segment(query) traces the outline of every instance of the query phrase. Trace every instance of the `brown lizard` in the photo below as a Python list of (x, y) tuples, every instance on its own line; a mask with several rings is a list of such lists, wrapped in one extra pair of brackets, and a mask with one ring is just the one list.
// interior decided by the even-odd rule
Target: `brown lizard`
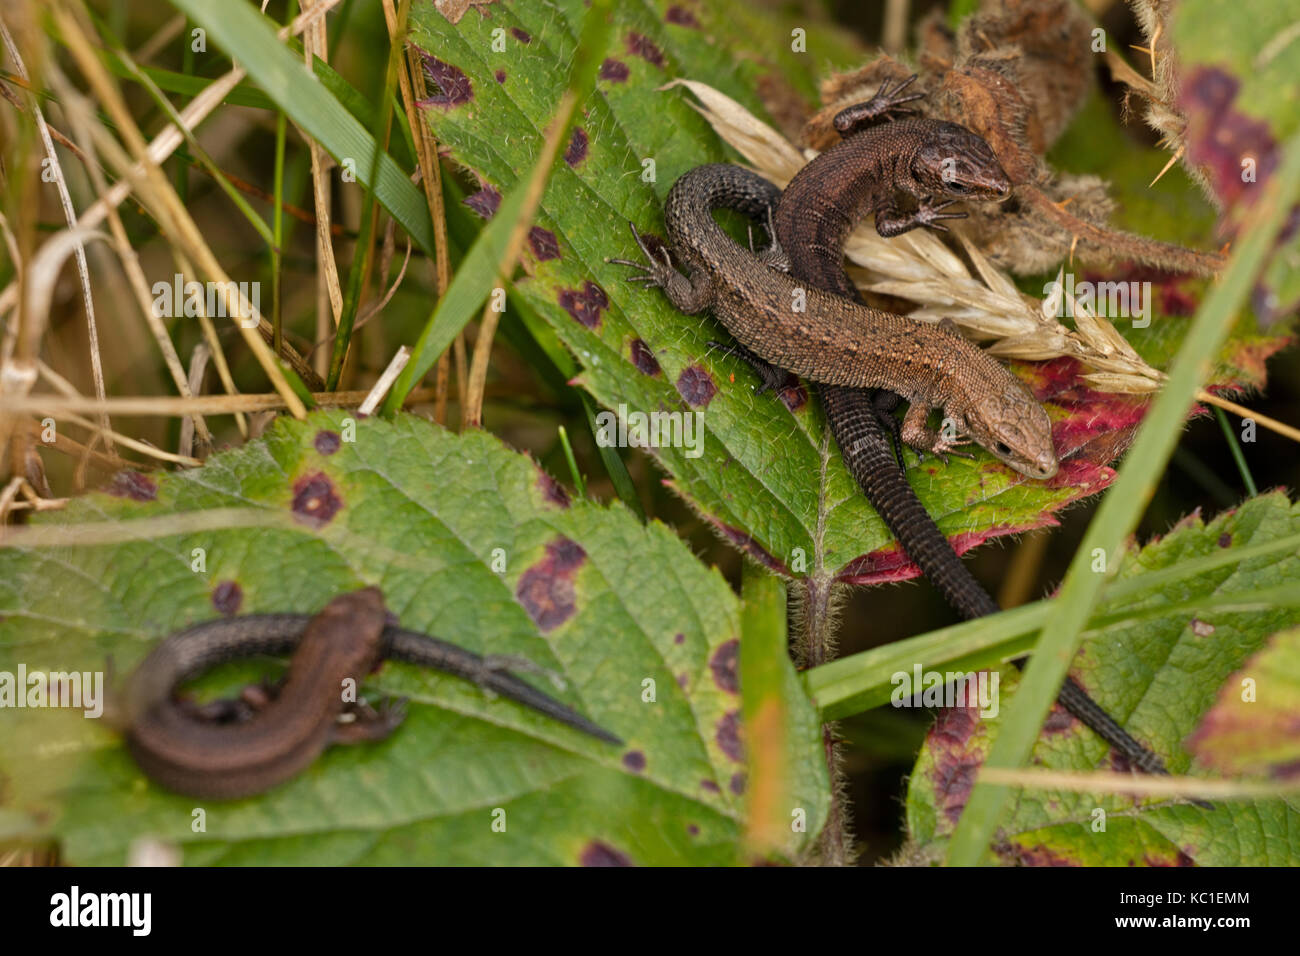
[[(348, 678), (359, 684), (383, 659), (395, 659), (454, 674), (604, 741), (620, 744), (622, 740), (505, 670), (513, 659), (489, 659), (449, 643), (390, 624), (381, 592), (372, 587), (338, 596), (314, 616), (298, 614), (257, 614), (207, 621), (172, 635), (157, 646), (132, 674), (115, 709), (114, 721), (123, 727), (129, 750), (145, 774), (172, 791), (201, 797), (228, 799), (262, 792), (298, 774), (332, 744), (384, 739), (400, 724), (405, 714), (400, 701), (374, 710), (359, 701), (345, 703), (342, 682)], [(223, 700), (198, 708), (171, 699), (176, 686), (216, 664), (231, 659), (293, 652), (285, 684), (265, 700)], [(351, 724), (338, 722), (345, 711), (356, 718)]]

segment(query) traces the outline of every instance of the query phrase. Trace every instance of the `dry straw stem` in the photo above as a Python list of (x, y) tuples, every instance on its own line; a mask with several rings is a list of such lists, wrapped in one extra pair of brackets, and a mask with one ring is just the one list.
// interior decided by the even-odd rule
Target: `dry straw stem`
[(397, 351), (389, 364), (358, 407), (358, 413), (365, 416), (373, 414), (411, 358), (411, 349), (403, 344)]
[[(148, 444), (110, 430), (103, 430), (102, 426), (84, 419), (74, 413), (68, 412), (63, 416), (66, 420), (98, 432), (101, 438), (109, 442), (118, 444), (159, 460), (188, 465), (196, 465), (202, 463), (190, 456), (170, 453)], [(82, 401), (92, 400), (80, 394), (74, 386), (42, 361), (38, 361), (39, 376), (65, 397)], [(107, 399), (93, 399), (107, 403)]]
[[(405, 69), (399, 69), (398, 76), (403, 105), (416, 149), (420, 178), (429, 208), (435, 236), (434, 260), (431, 266), (431, 276), (440, 301), (450, 283), (450, 266), (440, 164), (438, 160), (437, 143), (428, 124), (421, 117), (417, 101), (428, 96), (419, 52), (411, 44), (405, 44)], [(450, 373), (449, 355), (444, 351), (437, 363), (434, 420), (445, 425)], [(383, 9), (391, 43), (406, 43), (405, 38), (396, 36), (397, 16), (392, 0), (383, 0)], [(452, 345), (457, 357), (458, 385), (463, 388), (465, 380), (465, 355), (463, 334), (458, 334)]]
[[(148, 303), (149, 291), (114, 209), (110, 207), (109, 219), (122, 256), (145, 312), (146, 320), (160, 347), (181, 393), (186, 395), (185, 385), (194, 375), (182, 376), (180, 365), (165, 328)], [(202, 146), (162, 92), (129, 54), (122, 50), (121, 57), (138, 81), (147, 88), (185, 138), (196, 159), (195, 167), (219, 180), (222, 184), (260, 194), (269, 201), (273, 197), (216, 169)], [(85, 130), (98, 131), (101, 140), (119, 157), (123, 155), (107, 132), (100, 127), (96, 116), (59, 70), (53, 70), (53, 79), (65, 101), (75, 99), (82, 125), (78, 134), (83, 143), (91, 138)], [(220, 381), (229, 394), (236, 391), (226, 358), (210, 318), (201, 308), (198, 317), (201, 330), (212, 352)], [(211, 447), (212, 439), (202, 418), (182, 424), (182, 448), (190, 449), (193, 430), (197, 430), (205, 448)], [(94, 149), (87, 142), (87, 149), (77, 153), (87, 166), (97, 193), (103, 195), (106, 191), (102, 173), (95, 164)], [(180, 275), (192, 275), (195, 271), (181, 252), (173, 246), (172, 250)], [(248, 437), (247, 423), (243, 415), (236, 415), (236, 424), (243, 436)], [(201, 391), (201, 377), (188, 387), (194, 391)], [(118, 159), (115, 163), (120, 169), (130, 164), (128, 160)], [(298, 212), (312, 220), (304, 211)]]
[(1076, 773), (1049, 770), (984, 767), (979, 772), (980, 782), (1045, 790), (1058, 790), (1102, 794), (1125, 794), (1137, 796), (1160, 796), (1222, 800), (1248, 800), (1287, 797), (1300, 793), (1300, 781), (1266, 781), (1222, 780), (1186, 777), (1140, 775), (1111, 772)]
[[(136, 160), (128, 172), (81, 215), (77, 222), (78, 228), (93, 229), (103, 221), (109, 210), (118, 206), (144, 177), (147, 164), (161, 165), (185, 139), (175, 124), (168, 123), (149, 144), (145, 155)], [(242, 68), (235, 66), (231, 71), (214, 81), (187, 104), (179, 114), (186, 127), (192, 129), (202, 122), (246, 76)], [(289, 409), (301, 415), (301, 404), (288, 386), (268, 349), (258, 347), (246, 330), (241, 328), (251, 350), (266, 371), (273, 385), (285, 396)], [(341, 0), (325, 0), (310, 11), (301, 15), (277, 33), (280, 39), (296, 35), (328, 13)], [(18, 283), (14, 280), (0, 292), (0, 317), (17, 305)], [(315, 375), (296, 353), (286, 350), (285, 358), (306, 381), (314, 380)], [(271, 325), (263, 319), (258, 329), (268, 342), (271, 336)]]
[(1239, 416), (1244, 419), (1251, 419), (1261, 426), (1267, 428), (1292, 440), (1300, 442), (1300, 430), (1294, 427), (1257, 413), (1245, 407), (1202, 389), (1196, 393), (1197, 400), (1209, 404), (1216, 406)]
[[(331, 239), (332, 182), (329, 174), (334, 165), (332, 159), (314, 139), (299, 129), (299, 133), (308, 144), (311, 164), (316, 219), (318, 299), (316, 341), (323, 341), (338, 325), (343, 309), (343, 297)], [(319, 57), (322, 62), (328, 62), (328, 40), (324, 19), (317, 19), (302, 35), (304, 61), (308, 71), (312, 69), (313, 56)], [(323, 349), (315, 355), (315, 371), (323, 377), (328, 373), (330, 357)], [(329, 0), (300, 0), (304, 12), (312, 12), (318, 5), (329, 6)], [(324, 307), (327, 303), (333, 318), (333, 325), (328, 322)]]
[[(178, 416), (198, 413), (209, 414), (229, 414), (283, 409), (287, 407), (284, 397), (276, 393), (258, 394), (195, 396), (187, 398), (168, 396), (145, 396), (111, 397), (103, 401), (85, 396), (26, 395), (0, 398), (0, 413), (29, 414), (64, 414), (70, 412), (104, 412), (121, 415), (143, 415)], [(357, 407), (367, 398), (369, 390), (312, 393), (313, 403), (319, 407)], [(412, 390), (405, 399), (407, 405), (430, 401), (433, 397), (433, 388)]]
[[(149, 144), (146, 157), (136, 162), (130, 176), (120, 181), (83, 213), (76, 223), (80, 228), (93, 228), (99, 225), (106, 216), (108, 208), (117, 206), (130, 194), (133, 182), (143, 176), (146, 161), (160, 166), (184, 141), (184, 136), (174, 124), (168, 123)], [(191, 131), (216, 108), (247, 75), (242, 68), (235, 66), (232, 70), (214, 81), (186, 105), (180, 112), (180, 117)], [(323, 16), (341, 0), (327, 0), (308, 13), (304, 13), (276, 34), (282, 40), (297, 34)], [(0, 315), (13, 308), (18, 294), (16, 284), (12, 281), (0, 294)]]
[[(96, 395), (102, 399), (106, 395), (98, 332), (88, 266), (84, 246), (78, 240), (75, 250), (76, 260), (86, 314), (90, 363)], [(59, 197), (60, 204), (70, 233), (77, 235), (75, 213), (63, 170), (42, 110), (36, 97), (29, 92), (27, 108), (35, 120)], [(26, 66), (6, 25), (0, 20), (0, 36), (19, 76), (27, 83), (31, 82)], [(105, 417), (100, 423), (106, 432), (111, 425)]]
[[(13, 511), (24, 510), (40, 511), (60, 509), (66, 505), (68, 499), (52, 499), (42, 498), (25, 478), (16, 475), (0, 493), (0, 527), (3, 525), (8, 514)], [(23, 500), (18, 500), (19, 493), (23, 496)]]
[(73, 16), (60, 5), (55, 7), (54, 16), (64, 39), (100, 103), (114, 121), (141, 169), (126, 169), (120, 170), (133, 184), (140, 199), (151, 211), (175, 244), (198, 266), (201, 273), (220, 290), (226, 309), (276, 390), (284, 396), (287, 408), (297, 418), (305, 417), (306, 409), (292, 390), (269, 347), (256, 328), (247, 328), (239, 316), (252, 315), (270, 332), (270, 326), (238, 290), (203, 239), (201, 232), (158, 165), (149, 160), (146, 143), (117, 88), (97, 57), (87, 37)]
[[(1145, 363), (1108, 321), (1074, 301), (1075, 330), (1063, 326), (1055, 317), (1061, 313), (1063, 293), (1058, 284), (1057, 294), (1040, 301), (1027, 296), (956, 229), (975, 274), (942, 242), (927, 230), (913, 230), (894, 239), (881, 238), (869, 223), (861, 223), (849, 234), (844, 254), (860, 268), (849, 272), (863, 290), (909, 299), (920, 306), (908, 316), (928, 323), (950, 318), (978, 340), (993, 340), (988, 350), (1001, 357), (1028, 360), (1073, 356), (1092, 371), (1083, 377), (1089, 385), (1103, 391), (1142, 394), (1156, 392), (1165, 375)], [(663, 87), (684, 86), (701, 102), (697, 109), (721, 137), (743, 155), (761, 175), (783, 188), (815, 152), (805, 154), (735, 101), (705, 84), (679, 79)]]
[[(152, 291), (116, 209), (110, 206), (106, 213), (113, 239), (113, 245), (120, 259), (130, 288), (176, 386), (182, 396), (190, 395), (187, 378), (164, 323), (154, 310)], [(94, 143), (99, 142), (113, 158), (114, 163), (120, 167), (129, 164), (129, 160), (99, 121), (85, 98), (75, 91), (59, 70), (51, 68), (51, 83), (60, 96), (68, 116), (72, 131), (80, 143), (86, 171), (97, 194), (101, 196), (107, 193), (108, 187), (98, 163)], [(210, 445), (212, 441), (211, 433), (203, 419), (196, 419), (194, 426), (204, 443)]]
[[(25, 419), (20, 426), (31, 436), (33, 443), (40, 442), (47, 448), (51, 448), (64, 454), (86, 460), (99, 468), (109, 472), (120, 470), (123, 465), (122, 458), (112, 458), (81, 443), (56, 430), (53, 442), (45, 443), (46, 429), (44, 423), (31, 419)], [(136, 463), (137, 467), (148, 468), (153, 465)], [(79, 420), (69, 415), (67, 420), (75, 422)]]

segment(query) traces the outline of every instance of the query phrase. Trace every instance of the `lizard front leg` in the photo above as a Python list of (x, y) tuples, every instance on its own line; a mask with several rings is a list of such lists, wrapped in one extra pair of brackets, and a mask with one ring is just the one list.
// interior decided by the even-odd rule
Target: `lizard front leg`
[(930, 408), (920, 401), (913, 401), (905, 415), (901, 431), (902, 441), (921, 455), (928, 452), (941, 459), (946, 465), (949, 455), (969, 458), (973, 456), (968, 453), (955, 451), (959, 447), (971, 443), (969, 438), (946, 438), (941, 432), (930, 429), (927, 424)]
[(925, 226), (942, 231), (947, 231), (947, 227), (941, 225), (940, 220), (967, 218), (967, 213), (950, 213), (942, 211), (958, 200), (952, 199), (936, 203), (934, 197), (926, 196), (921, 199), (917, 210), (913, 212), (901, 212), (892, 196), (884, 200), (876, 211), (875, 224), (878, 235), (887, 238), (892, 238), (919, 226)]
[(346, 745), (385, 739), (402, 723), (406, 715), (406, 698), (385, 698), (376, 709), (362, 700), (348, 703), (342, 714), (347, 715), (348, 720), (336, 722), (332, 730), (331, 743)]
[(870, 100), (847, 107), (836, 114), (832, 121), (834, 127), (842, 137), (847, 137), (869, 125), (877, 119), (887, 117), (892, 114), (897, 116), (914, 114), (916, 110), (902, 108), (902, 104), (925, 98), (923, 93), (913, 93), (902, 96), (902, 91), (918, 78), (918, 74), (914, 74), (894, 86), (887, 77)]
[(714, 301), (714, 286), (708, 270), (696, 269), (689, 278), (681, 273), (673, 266), (668, 249), (659, 242), (652, 244), (636, 230), (635, 224), (629, 223), (634, 238), (647, 262), (640, 262), (616, 258), (606, 258), (606, 262), (642, 270), (626, 278), (630, 282), (644, 282), (649, 286), (662, 289), (674, 306), (684, 313), (691, 315), (701, 312)]

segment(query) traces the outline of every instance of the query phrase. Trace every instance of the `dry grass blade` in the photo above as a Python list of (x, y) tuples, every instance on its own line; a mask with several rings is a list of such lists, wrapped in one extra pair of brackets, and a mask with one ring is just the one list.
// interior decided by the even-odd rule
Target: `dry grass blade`
[[(421, 118), (417, 101), (428, 97), (419, 51), (409, 44), (405, 48), (405, 69), (399, 69), (398, 77), (403, 106), (415, 146), (420, 178), (429, 208), (435, 234), (434, 260), (430, 267), (432, 278), (440, 300), (450, 283), (450, 266), (447, 243), (447, 233), (440, 164), (437, 158), (437, 144), (429, 124)], [(445, 352), (437, 362), (434, 420), (445, 425), (449, 387), (450, 363)], [(392, 0), (383, 0), (383, 11), (391, 43), (405, 42), (405, 38), (397, 37), (397, 13)], [(457, 356), (458, 386), (463, 389), (465, 381), (465, 352), (463, 335), (457, 335), (452, 347)]]
[[(159, 166), (183, 143), (184, 137), (174, 124), (167, 123), (149, 144), (145, 158), (137, 161), (130, 175), (121, 180), (82, 214), (77, 223), (81, 228), (92, 228), (100, 224), (106, 216), (108, 208), (120, 205), (131, 191), (131, 183), (144, 175), (146, 160)], [(247, 75), (242, 68), (235, 66), (226, 74), (215, 80), (181, 110), (180, 115), (185, 124), (192, 130), (217, 108)], [(324, 0), (320, 5), (299, 16), (290, 24), (278, 31), (277, 36), (282, 39), (297, 35), (316, 22), (337, 5), (342, 0)], [(11, 282), (0, 294), (0, 315), (13, 308), (17, 295), (17, 283)]]
[[(24, 395), (5, 398), (0, 404), (0, 412), (11, 414), (65, 414), (71, 412), (103, 412), (120, 415), (184, 416), (199, 413), (211, 415), (278, 410), (287, 407), (283, 397), (274, 393), (264, 394), (215, 395), (185, 398), (169, 396), (145, 396), (109, 397), (103, 401), (83, 396)], [(312, 393), (313, 403), (319, 407), (357, 407), (367, 398), (369, 390)], [(413, 389), (406, 398), (406, 405), (432, 400), (433, 389)]]
[[(56, 7), (54, 16), (65, 42), (100, 103), (113, 119), (140, 167), (122, 170), (138, 195), (168, 232), (175, 245), (194, 261), (209, 281), (215, 283), (228, 315), (236, 318), (236, 325), (273, 386), (285, 399), (286, 406), (295, 417), (305, 417), (306, 409), (289, 384), (258, 327), (265, 324), (265, 335), (269, 338), (270, 326), (230, 279), (204, 240), (201, 231), (157, 164), (148, 158), (148, 146), (116, 86), (98, 58), (79, 22), (64, 8)], [(251, 316), (257, 321), (251, 327), (238, 316)]]
[[(180, 359), (160, 317), (155, 314), (150, 288), (136, 253), (115, 207), (107, 206), (106, 213), (114, 244), (132, 292), (176, 386), (182, 396), (190, 394)], [(128, 162), (109, 133), (102, 126), (84, 97), (77, 93), (59, 70), (52, 69), (51, 82), (63, 101), (73, 133), (80, 142), (86, 172), (98, 195), (104, 196), (109, 188), (98, 163), (94, 143), (98, 140), (114, 149), (119, 165)], [(211, 445), (212, 438), (206, 423), (200, 419), (192, 424), (206, 445)]]
[[(309, 149), (316, 219), (318, 299), (316, 341), (324, 341), (337, 327), (344, 308), (343, 296), (331, 239), (332, 182), (329, 173), (334, 164), (333, 160), (314, 138), (299, 130)], [(328, 43), (325, 22), (319, 18), (303, 34), (303, 57), (309, 71), (314, 56), (328, 63)], [(315, 371), (323, 378), (328, 372), (329, 354), (323, 350), (316, 352), (314, 363)], [(302, 0), (303, 12), (311, 12), (319, 0)], [(334, 321), (328, 322), (326, 306)]]
[(369, 416), (373, 414), (411, 358), (411, 349), (403, 344), (398, 350), (382, 374), (372, 387), (366, 397), (358, 407), (358, 414)]
[(1294, 441), (1300, 442), (1300, 429), (1255, 412), (1250, 409), (1202, 389), (1197, 392), (1197, 400), (1223, 409), (1246, 419), (1250, 419), (1258, 424)]
[[(96, 395), (102, 399), (106, 394), (101, 352), (88, 266), (84, 246), (78, 241), (74, 249), (82, 292), (87, 324), (89, 354)], [(28, 107), (36, 123), (69, 232), (74, 236), (78, 235), (76, 224), (77, 218), (62, 167), (43, 113), (36, 98), (28, 94), (30, 100)], [(0, 20), (0, 33), (7, 51), (20, 77), (29, 84), (31, 79), (18, 49), (7, 27)], [(104, 430), (110, 429), (109, 419), (105, 418), (100, 422)]]

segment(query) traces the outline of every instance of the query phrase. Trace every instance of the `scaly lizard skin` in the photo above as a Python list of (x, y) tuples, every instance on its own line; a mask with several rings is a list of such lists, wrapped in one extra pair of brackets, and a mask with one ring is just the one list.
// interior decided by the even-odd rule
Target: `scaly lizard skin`
[(1033, 478), (1045, 479), (1054, 476), (1058, 467), (1047, 414), (1018, 379), (983, 351), (948, 328), (924, 324), (867, 307), (801, 283), (768, 266), (768, 261), (732, 241), (713, 220), (712, 211), (726, 206), (756, 218), (765, 214), (780, 195), (773, 185), (737, 167), (715, 164), (694, 168), (673, 184), (663, 214), (672, 245), (690, 278), (675, 270), (665, 250), (655, 251), (632, 229), (648, 263), (609, 260), (643, 270), (630, 279), (661, 287), (675, 306), (690, 315), (708, 308), (744, 347), (772, 364), (821, 384), (887, 389), (905, 397), (911, 404), (902, 426), (902, 439), (912, 447), (940, 455), (965, 442), (931, 431), (925, 423), (931, 408), (941, 408), (960, 434), (968, 434), (1010, 467)]
[[(847, 138), (806, 165), (787, 186), (773, 214), (773, 225), (792, 277), (861, 303), (861, 296), (842, 266), (842, 250), (849, 231), (865, 216), (874, 214), (878, 234), (893, 237), (921, 224), (943, 229), (936, 219), (957, 218), (960, 214), (939, 212), (958, 197), (1000, 200), (1009, 196), (1010, 182), (985, 140), (955, 124), (925, 119), (900, 120), (862, 131), (863, 125), (917, 96), (898, 97), (908, 81), (890, 90), (887, 82), (871, 101), (848, 108), (835, 117), (834, 126)], [(875, 420), (880, 403), (861, 390), (827, 385), (820, 390), (831, 429), (849, 469), (907, 553), (965, 619), (996, 613), (1000, 608), (961, 561), (905, 482), (907, 494), (898, 488), (897, 471)], [(1140, 769), (1160, 775), (1167, 772), (1160, 758), (1135, 740), (1069, 676), (1057, 697), (1062, 705)], [(917, 199), (918, 211), (912, 215), (899, 214), (895, 200), (898, 191)], [(948, 202), (934, 204), (934, 196), (949, 196)]]

